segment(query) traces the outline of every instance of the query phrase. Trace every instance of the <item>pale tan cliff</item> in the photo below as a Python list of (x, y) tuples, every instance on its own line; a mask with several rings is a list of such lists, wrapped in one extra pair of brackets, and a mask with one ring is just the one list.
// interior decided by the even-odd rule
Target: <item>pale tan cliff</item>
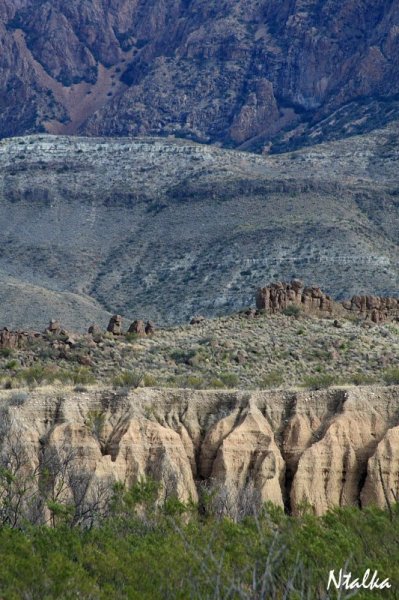
[[(246, 502), (257, 504), (268, 501), (296, 512), (303, 503), (311, 504), (318, 515), (332, 507), (349, 505), (360, 506), (375, 504), (384, 507), (396, 499), (399, 492), (399, 387), (371, 387), (336, 389), (315, 392), (297, 391), (244, 392), (141, 389), (125, 393), (102, 389), (79, 392), (62, 388), (45, 388), (27, 392), (25, 397), (14, 391), (2, 391), (0, 398), (0, 429), (2, 457), (9, 457), (17, 445), (27, 458), (25, 468), (34, 471), (51, 455), (65, 456), (72, 450), (74, 476), (84, 475), (87, 483), (84, 493), (89, 497), (101, 484), (104, 488), (117, 481), (130, 485), (142, 478), (151, 477), (160, 483), (160, 501), (175, 494), (183, 501), (198, 501), (201, 485), (211, 485), (226, 498), (246, 497)], [(64, 482), (59, 487), (61, 499), (71, 499), (77, 492)]]

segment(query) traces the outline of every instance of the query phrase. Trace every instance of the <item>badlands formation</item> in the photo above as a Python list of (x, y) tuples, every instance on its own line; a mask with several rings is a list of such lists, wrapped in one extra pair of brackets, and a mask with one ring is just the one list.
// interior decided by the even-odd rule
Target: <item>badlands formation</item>
[[(90, 495), (96, 486), (119, 481), (131, 485), (142, 477), (149, 477), (159, 482), (160, 500), (175, 492), (182, 501), (198, 501), (205, 485), (211, 486), (227, 506), (238, 514), (244, 502), (259, 503), (269, 501), (296, 514), (304, 503), (310, 504), (318, 515), (335, 506), (391, 506), (399, 492), (399, 387), (371, 387), (338, 388), (321, 391), (203, 391), (168, 389), (139, 389), (125, 393), (97, 388), (87, 391), (50, 388), (36, 389), (23, 396), (11, 391), (1, 390), (2, 453), (17, 441), (31, 471), (39, 469), (46, 456), (72, 448), (74, 452), (74, 473), (89, 476), (86, 494)], [(66, 496), (74, 490), (65, 490)]]

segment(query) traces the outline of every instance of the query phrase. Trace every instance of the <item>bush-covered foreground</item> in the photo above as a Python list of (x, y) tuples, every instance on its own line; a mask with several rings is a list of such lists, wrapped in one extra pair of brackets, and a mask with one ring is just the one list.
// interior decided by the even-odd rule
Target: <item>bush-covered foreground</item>
[(366, 569), (378, 570), (381, 580), (389, 576), (392, 587), (381, 591), (360, 590), (355, 598), (399, 598), (399, 509), (395, 506), (389, 513), (375, 509), (360, 510), (353, 508), (336, 510), (319, 519), (305, 509), (300, 517), (288, 517), (280, 510), (268, 505), (257, 517), (247, 517), (238, 523), (208, 515), (196, 507), (187, 507), (174, 500), (168, 501), (162, 509), (156, 509), (149, 486), (140, 486), (127, 493), (119, 490), (114, 499), (110, 513), (95, 527), (88, 529), (69, 526), (67, 510), (54, 528), (29, 525), (15, 529), (4, 527), (0, 528), (0, 597), (7, 600), (24, 599), (82, 598), (87, 599), (234, 599), (294, 599), (353, 598), (353, 592), (326, 591), (329, 570), (343, 568), (360, 578)]

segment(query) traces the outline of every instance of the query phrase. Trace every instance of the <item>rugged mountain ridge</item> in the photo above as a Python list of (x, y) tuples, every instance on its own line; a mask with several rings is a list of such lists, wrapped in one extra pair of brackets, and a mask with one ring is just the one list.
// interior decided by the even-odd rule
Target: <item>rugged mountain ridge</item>
[(264, 157), (176, 140), (78, 138), (63, 136), (35, 136), (5, 140), (0, 145), (0, 224), (2, 235), (0, 246), (0, 318), (2, 326), (43, 328), (51, 317), (58, 317), (68, 329), (86, 329), (91, 322), (107, 323), (111, 313), (119, 313), (130, 319), (151, 319), (161, 324), (186, 321), (196, 314), (213, 315), (224, 314), (254, 304), (254, 290), (266, 282), (300, 277), (310, 285), (316, 284), (338, 300), (356, 295), (396, 296), (398, 288), (398, 127), (392, 125), (377, 132), (292, 153)]
[(0, 135), (7, 136), (46, 130), (55, 133), (81, 133), (99, 135), (176, 135), (201, 141), (260, 149), (272, 143), (275, 151), (293, 144), (306, 144), (368, 131), (399, 117), (398, 93), (399, 7), (396, 0), (327, 0), (301, 0), (296, 2), (265, 0), (231, 0), (205, 3), (201, 0), (112, 0), (72, 0), (66, 4), (58, 0), (5, 0), (0, 8), (1, 60), (0, 69)]
[[(19, 452), (30, 469), (38, 469), (44, 457), (74, 451), (73, 470), (76, 476), (85, 474), (90, 480), (86, 492), (89, 497), (97, 485), (119, 481), (131, 485), (142, 477), (150, 477), (161, 483), (160, 499), (174, 493), (182, 500), (198, 500), (199, 485), (212, 484), (232, 510), (240, 511), (240, 503), (247, 501), (255, 503), (270, 501), (295, 513), (304, 502), (310, 504), (318, 515), (335, 506), (367, 506), (371, 504), (386, 507), (397, 499), (399, 450), (398, 439), (398, 388), (367, 387), (311, 392), (230, 392), (146, 389), (133, 391), (128, 395), (107, 390), (93, 390), (89, 392), (47, 389), (31, 391), (23, 398), (13, 392), (1, 392), (2, 417), (1, 446), (3, 453), (18, 443)], [(66, 488), (64, 498), (69, 498), (73, 491)]]

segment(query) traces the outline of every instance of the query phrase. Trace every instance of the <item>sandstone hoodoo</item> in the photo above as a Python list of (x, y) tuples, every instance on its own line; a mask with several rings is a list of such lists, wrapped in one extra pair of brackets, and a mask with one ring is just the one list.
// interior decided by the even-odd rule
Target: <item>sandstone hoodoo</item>
[[(325, 316), (338, 315), (347, 316), (352, 315), (377, 324), (387, 321), (399, 321), (399, 298), (390, 297), (364, 296), (354, 296), (349, 300), (341, 302), (335, 301), (317, 286), (307, 287), (299, 280), (293, 280), (289, 283), (277, 282), (258, 289), (256, 295), (256, 305), (258, 310), (263, 310), (270, 314), (280, 313), (288, 310), (292, 307), (296, 307), (305, 313)], [(334, 321), (335, 326), (339, 327), (339, 321)]]
[(119, 336), (123, 334), (122, 325), (122, 317), (119, 315), (114, 315), (110, 320), (107, 329), (108, 332), (111, 333), (116, 336)]
[(145, 337), (146, 335), (146, 328), (145, 324), (143, 320), (135, 320), (131, 325), (128, 330), (128, 333), (137, 335), (140, 337)]
[(272, 314), (281, 312), (291, 306), (296, 306), (307, 312), (318, 312), (327, 314), (331, 314), (333, 307), (332, 299), (327, 294), (323, 293), (319, 287), (305, 287), (303, 283), (299, 280), (294, 279), (289, 283), (284, 283), (278, 282), (266, 287), (259, 288), (256, 295), (256, 305), (259, 310), (264, 310)]
[(51, 319), (47, 328), (46, 328), (44, 333), (46, 333), (52, 335), (57, 335), (61, 334), (62, 330), (62, 327), (59, 321), (55, 319)]
[(379, 323), (390, 320), (399, 320), (399, 298), (368, 296), (353, 296), (351, 300), (342, 302), (342, 305), (345, 309), (375, 323)]
[(98, 325), (94, 323), (88, 329), (88, 333), (93, 336), (97, 336), (102, 334), (102, 330)]
[(155, 333), (156, 327), (154, 322), (152, 321), (148, 321), (146, 324), (145, 328), (145, 332), (147, 336), (151, 336)]

